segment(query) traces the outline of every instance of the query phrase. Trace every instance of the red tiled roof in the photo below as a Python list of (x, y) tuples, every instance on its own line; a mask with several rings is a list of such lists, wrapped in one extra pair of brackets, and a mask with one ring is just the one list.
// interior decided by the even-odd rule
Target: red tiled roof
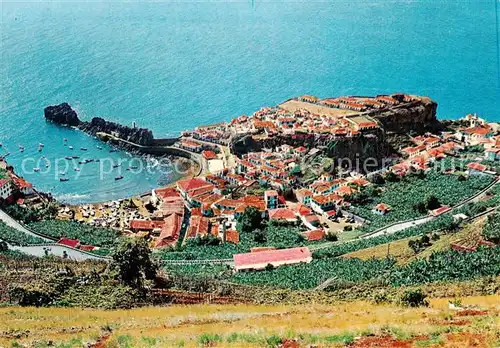
[(15, 185), (21, 190), (27, 188), (32, 188), (33, 186), (33, 185), (22, 178), (14, 178)]
[(161, 188), (154, 190), (156, 195), (162, 198), (173, 197), (178, 197), (179, 195), (178, 189), (170, 187), (164, 187), (166, 188)]
[(216, 153), (214, 151), (206, 150), (204, 151), (202, 151), (202, 155), (207, 159), (209, 160), (212, 159), (216, 159), (218, 158)]
[(66, 238), (62, 238), (56, 243), (59, 244), (67, 246), (74, 248), (76, 248), (79, 246), (80, 242), (81, 241), (77, 240)]
[(279, 209), (275, 209), (269, 210), (269, 218), (272, 220), (292, 220), (296, 219), (296, 215), (295, 214), (292, 210), (285, 208), (277, 208)]
[(476, 162), (474, 162), (467, 164), (467, 166), (470, 169), (478, 171), (484, 171), (488, 168), (484, 165)]
[(226, 230), (226, 241), (235, 244), (239, 244), (239, 233), (235, 230)]
[(92, 251), (96, 249), (96, 247), (91, 245), (80, 245), (79, 249), (85, 251)]
[(155, 229), (156, 228), (162, 228), (165, 222), (163, 221), (159, 221), (139, 220), (132, 220), (130, 223), (130, 228), (132, 229), (144, 231), (151, 231)]
[(236, 270), (237, 269), (263, 269), (269, 264), (290, 264), (304, 262), (310, 262), (312, 259), (312, 255), (308, 247), (300, 247), (299, 248), (295, 248), (276, 250), (265, 251), (242, 254), (234, 254), (233, 257)]
[(433, 216), (437, 216), (447, 212), (451, 210), (452, 209), (448, 206), (443, 206), (441, 207), (431, 211), (431, 213)]
[(375, 206), (375, 209), (379, 211), (386, 212), (390, 211), (391, 209), (390, 207), (383, 203), (380, 203)]
[(315, 229), (317, 230), (308, 231), (303, 233), (304, 237), (309, 241), (317, 241), (321, 240), (325, 237), (326, 233), (325, 233), (324, 229)]
[(202, 188), (208, 187), (212, 187), (213, 189), (213, 184), (210, 183), (202, 179), (198, 178), (190, 178), (192, 179), (187, 179), (178, 181), (177, 184), (183, 191), (188, 192)]
[(0, 187), (2, 187), (6, 184), (10, 182), (8, 179), (0, 179)]
[(468, 128), (463, 130), (462, 131), (462, 132), (470, 134), (483, 135), (485, 135), (492, 132), (490, 128), (479, 126), (477, 127)]

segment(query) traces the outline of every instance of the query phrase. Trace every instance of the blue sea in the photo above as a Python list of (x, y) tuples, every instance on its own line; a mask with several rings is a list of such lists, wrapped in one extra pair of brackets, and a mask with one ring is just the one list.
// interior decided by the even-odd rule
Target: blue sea
[[(157, 169), (139, 175), (123, 171), (124, 180), (115, 181), (116, 172), (101, 176), (97, 163), (85, 165), (80, 173), (68, 168), (69, 182), (60, 182), (56, 159), (70, 155), (92, 158), (112, 157), (115, 161), (130, 160), (133, 156), (120, 152), (112, 153), (96, 140), (76, 130), (54, 126), (44, 121), (43, 110), (46, 105), (69, 102), (84, 121), (96, 115), (128, 125), (135, 121), (139, 126), (152, 129), (157, 137), (171, 136), (198, 125), (221, 121), (252, 112), (265, 105), (274, 105), (296, 95), (311, 94), (323, 97), (354, 94), (371, 95), (383, 93), (403, 92), (430, 96), (439, 103), (438, 112), (440, 118), (458, 118), (473, 111), (492, 121), (500, 121), (500, 100), (498, 42), (498, 20), (495, 0), (444, 0), (256, 1), (165, 1), (161, 2), (127, 1), (53, 1), (1, 2), (1, 49), (0, 140), (3, 144), (0, 153), (11, 152), (7, 160), (40, 190), (50, 192), (57, 198), (70, 203), (96, 202), (125, 197), (145, 192), (176, 178)], [(44, 155), (52, 165), (38, 173), (23, 167), (27, 157), (39, 159)], [(76, 149), (71, 152), (63, 142), (63, 137)], [(37, 152), (38, 142), (46, 144), (42, 152)], [(25, 146), (25, 153), (18, 152), (19, 143)]]

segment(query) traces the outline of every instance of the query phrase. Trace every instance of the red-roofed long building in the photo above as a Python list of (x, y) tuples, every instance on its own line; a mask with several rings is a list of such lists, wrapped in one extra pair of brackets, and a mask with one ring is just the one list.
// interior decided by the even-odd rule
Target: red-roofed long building
[(234, 263), (236, 271), (253, 270), (263, 270), (269, 265), (276, 267), (289, 264), (306, 263), (310, 263), (312, 260), (312, 254), (308, 247), (297, 247), (299, 248), (282, 249), (278, 250), (264, 251), (255, 253), (237, 254), (233, 254)]

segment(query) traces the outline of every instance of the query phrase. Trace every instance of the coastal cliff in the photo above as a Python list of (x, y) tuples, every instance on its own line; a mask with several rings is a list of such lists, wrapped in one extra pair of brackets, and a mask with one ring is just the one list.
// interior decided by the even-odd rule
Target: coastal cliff
[(373, 111), (369, 113), (369, 115), (379, 121), (383, 126), (387, 133), (407, 133), (411, 131), (419, 133), (427, 131), (433, 131), (440, 130), (443, 126), (436, 118), (437, 103), (431, 99), (426, 97), (420, 97), (419, 100), (404, 105), (394, 106), (386, 110), (380, 111)]
[(389, 156), (392, 152), (391, 146), (387, 143), (383, 132), (374, 131), (369, 134), (353, 137), (336, 138), (332, 135), (306, 134), (297, 134), (293, 137), (284, 135), (281, 135), (270, 138), (256, 140), (250, 135), (234, 138), (230, 145), (231, 152), (237, 155), (241, 155), (250, 152), (257, 152), (266, 149), (274, 149), (285, 144), (295, 147), (303, 146), (310, 149), (315, 148), (322, 149), (327, 156), (333, 158), (350, 160), (354, 164), (358, 159), (361, 163), (370, 157), (380, 162), (384, 157)]

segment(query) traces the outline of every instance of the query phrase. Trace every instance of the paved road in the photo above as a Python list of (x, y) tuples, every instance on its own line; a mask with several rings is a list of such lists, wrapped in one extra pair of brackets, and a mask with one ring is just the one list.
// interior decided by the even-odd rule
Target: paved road
[(68, 259), (79, 261), (91, 260), (100, 261), (108, 261), (109, 259), (87, 253), (84, 253), (76, 249), (75, 249), (61, 245), (53, 244), (47, 244), (45, 245), (19, 246), (8, 245), (10, 250), (16, 250), (26, 254), (31, 255), (37, 257), (43, 257), (47, 255), (52, 255), (60, 257), (64, 257), (65, 253), (66, 253)]

